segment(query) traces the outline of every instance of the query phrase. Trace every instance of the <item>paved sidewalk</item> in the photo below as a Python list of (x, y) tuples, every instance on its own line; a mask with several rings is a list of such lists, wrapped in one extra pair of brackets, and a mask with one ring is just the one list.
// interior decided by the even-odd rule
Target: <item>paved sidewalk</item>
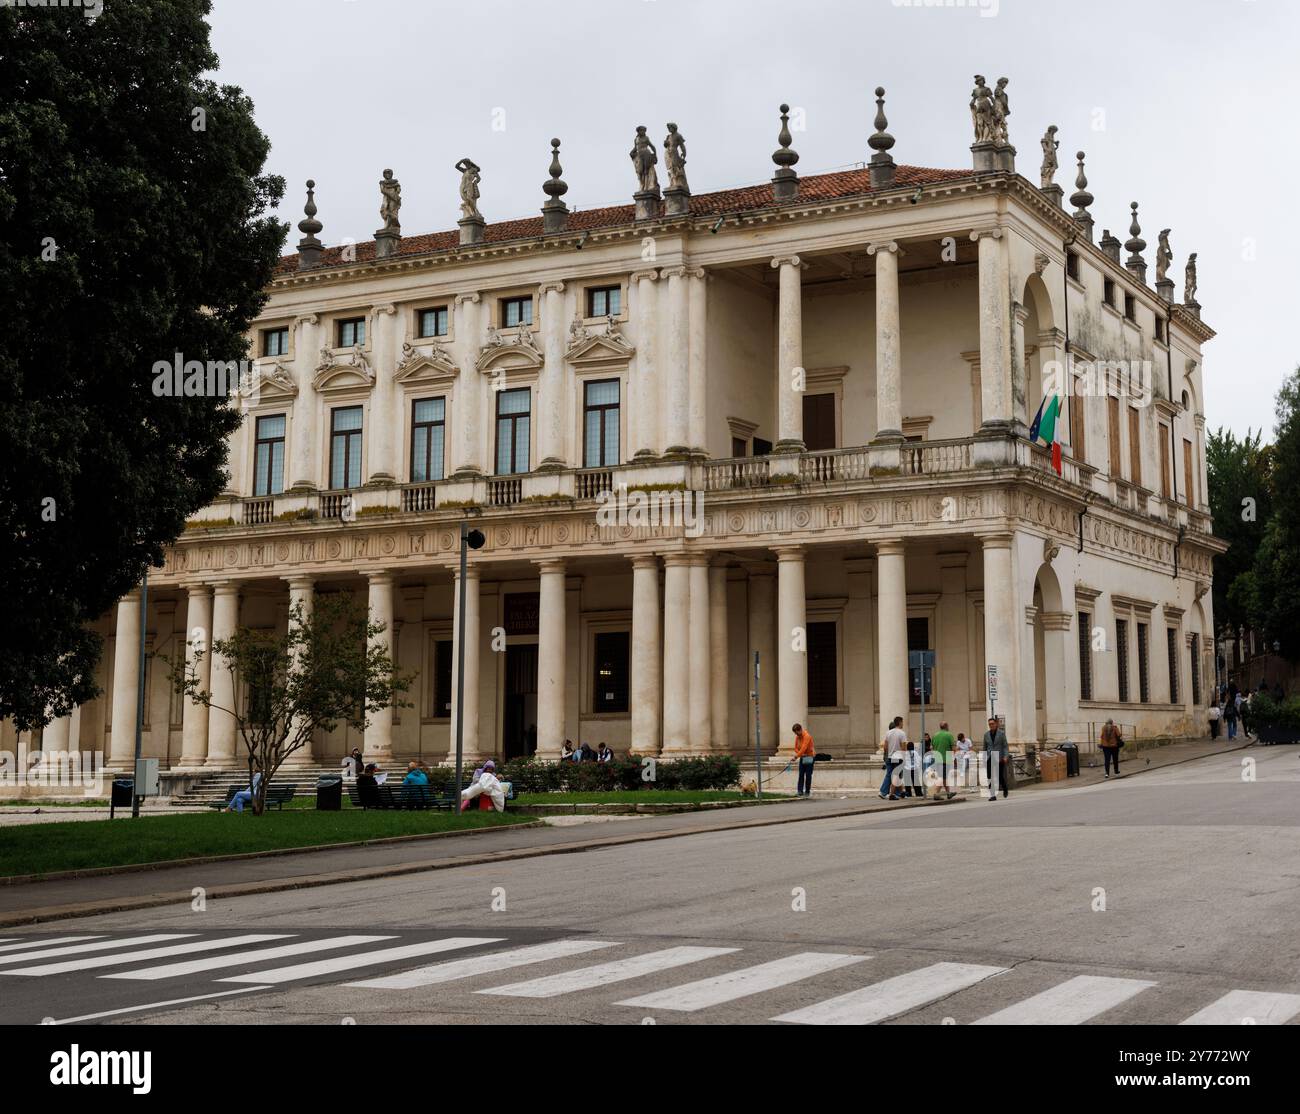
[[(1154, 770), (1210, 756), (1240, 750), (1253, 745), (1254, 741), (1240, 736), (1230, 742), (1223, 738), (1216, 740), (1205, 739), (1162, 746), (1136, 747), (1127, 744), (1120, 752), (1120, 776), (1127, 777), (1149, 769)], [(1104, 761), (1100, 749), (1092, 753), (1080, 750), (1080, 775), (1055, 782), (1039, 782), (1022, 785), (1023, 790), (1051, 790), (1098, 783), (1104, 781)]]

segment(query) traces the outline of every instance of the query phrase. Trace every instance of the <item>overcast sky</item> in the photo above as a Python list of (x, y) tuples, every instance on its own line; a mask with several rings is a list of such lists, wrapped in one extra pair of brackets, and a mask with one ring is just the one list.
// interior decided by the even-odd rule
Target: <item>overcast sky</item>
[(559, 136), (570, 209), (629, 202), (636, 183), (627, 154), (638, 123), (659, 143), (667, 121), (675, 121), (688, 142), (688, 176), (693, 193), (770, 180), (781, 101), (803, 110), (807, 130), (794, 135), (801, 175), (852, 165), (868, 158), (875, 85), (884, 85), (897, 162), (952, 169), (971, 166), (968, 101), (973, 73), (1010, 78), (1010, 130), (1021, 173), (1037, 182), (1040, 136), (1050, 122), (1060, 126), (1061, 184), (1073, 192), (1073, 152), (1085, 149), (1098, 238), (1104, 226), (1126, 240), (1130, 201), (1138, 200), (1153, 282), (1157, 232), (1169, 226), (1179, 298), (1187, 252), (1197, 250), (1203, 319), (1219, 332), (1204, 358), (1208, 426), (1273, 428), (1273, 394), (1300, 357), (1297, 298), (1300, 64), (1300, 4), (1293, 0), (982, 0), (985, 8), (908, 6), (887, 0), (216, 0), (211, 23), (223, 81), (244, 87), (272, 144), (268, 168), (288, 181), (282, 217), (294, 225), (287, 250), (297, 243), (306, 177), (315, 178), (325, 243), (369, 240), (379, 225), (377, 182), (387, 166), (403, 184), (402, 228), (407, 235), (454, 228), (458, 213), (456, 159), (469, 155), (483, 168), (481, 208), (489, 222), (538, 213), (552, 136)]

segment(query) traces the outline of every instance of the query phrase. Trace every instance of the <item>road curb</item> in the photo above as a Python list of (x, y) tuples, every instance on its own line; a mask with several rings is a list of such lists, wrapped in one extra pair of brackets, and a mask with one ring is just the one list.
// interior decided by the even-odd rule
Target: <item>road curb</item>
[[(380, 866), (204, 888), (204, 897), (209, 900), (282, 892), (478, 865), (541, 857), (554, 854), (568, 854), (694, 835), (889, 812), (896, 813), (928, 804), (924, 799), (900, 808), (877, 804), (833, 813), (752, 820), (717, 826), (622, 835), (534, 848), (520, 848), (434, 860)], [(195, 896), (192, 890), (177, 890), (145, 895), (63, 905), (31, 908), (0, 913), (0, 928), (180, 904), (189, 905)], [(166, 866), (199, 864), (199, 860), (183, 860)], [(436, 836), (404, 837), (390, 837), (386, 842)], [(540, 821), (514, 827), (543, 827)], [(127, 873), (121, 868), (105, 868), (112, 873)], [(252, 854), (261, 858), (269, 853), (261, 852)], [(290, 849), (273, 854), (295, 853)], [(962, 803), (960, 799), (946, 803)]]

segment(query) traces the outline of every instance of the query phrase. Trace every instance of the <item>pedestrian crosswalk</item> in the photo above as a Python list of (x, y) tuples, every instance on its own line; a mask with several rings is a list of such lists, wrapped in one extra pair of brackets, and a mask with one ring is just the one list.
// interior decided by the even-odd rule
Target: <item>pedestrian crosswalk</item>
[(1189, 991), (1185, 985), (1168, 998), (1178, 1016), (1153, 1016), (1167, 988), (1155, 979), (1078, 974), (1054, 977), (1040, 970), (1030, 979), (1020, 970), (993, 964), (905, 961), (898, 955), (879, 957), (846, 950), (793, 950), (776, 945), (671, 945), (576, 937), (515, 941), (499, 935), (442, 935), (395, 928), (381, 933), (187, 932), (11, 937), (0, 940), (0, 979), (89, 978), (102, 988), (170, 984), (165, 1001), (110, 1008), (86, 1017), (101, 1018), (240, 994), (332, 984), (363, 994), (411, 995), (420, 1007), (455, 994), (493, 999), (533, 999), (596, 1004), (616, 1015), (688, 1014), (743, 1009), (751, 1016), (791, 1025), (863, 1025), (943, 1013), (962, 1023), (989, 1025), (1077, 1025), (1106, 1020), (1110, 1012), (1125, 1006), (1124, 1019), (1193, 1025), (1286, 1024), (1300, 1016), (1300, 994), (1252, 989)]

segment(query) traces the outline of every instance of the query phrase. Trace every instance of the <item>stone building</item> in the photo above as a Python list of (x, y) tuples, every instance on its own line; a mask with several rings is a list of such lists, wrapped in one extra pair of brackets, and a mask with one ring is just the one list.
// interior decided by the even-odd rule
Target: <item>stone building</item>
[[(926, 717), (979, 735), (989, 707), (989, 666), (996, 670), (996, 708), (1015, 747), (1085, 732), (1109, 716), (1144, 733), (1200, 734), (1213, 679), (1212, 538), (1206, 490), (1202, 344), (1213, 337), (1196, 304), (1194, 263), (1183, 302), (1175, 300), (1165, 237), (1150, 286), (1135, 206), (1124, 263), (1117, 237), (1095, 235), (1082, 157), (1069, 212), (1049, 161), (1036, 185), (1014, 170), (1014, 150), (978, 95), (971, 169), (930, 169), (894, 163), (880, 100), (869, 165), (800, 178), (784, 119), (771, 182), (691, 196), (679, 132), (661, 147), (669, 186), (661, 193), (640, 139), (631, 153), (638, 188), (630, 205), (570, 212), (555, 140), (542, 216), (494, 223), (478, 213), (478, 167), (463, 159), (461, 224), (455, 232), (402, 236), (387, 174), (383, 227), (373, 243), (325, 248), (310, 197), (299, 255), (284, 258), (249, 340), (257, 377), (230, 448), (228, 490), (193, 522), (151, 577), (145, 636), (149, 649), (183, 652), (189, 632), (284, 626), (291, 602), (325, 592), (356, 592), (385, 623), (399, 669), (415, 673), (411, 707), (382, 714), (364, 731), (320, 735), (313, 758), (332, 765), (355, 744), (379, 759), (445, 760), (452, 745), (455, 580), (460, 522), (468, 516), (487, 540), (470, 558), (464, 739), (468, 755), (558, 754), (565, 737), (653, 755), (752, 749), (757, 690), (766, 747), (789, 749), (797, 720), (837, 757), (873, 752), (893, 715), (919, 729), (920, 691), (908, 652), (933, 650)], [(46, 728), (38, 746), (103, 751), (114, 767), (130, 763), (136, 714), (138, 595), (103, 618), (102, 697)], [(147, 678), (143, 750), (176, 771), (237, 764), (232, 720), (181, 700), (155, 665)], [(1060, 395), (1059, 456), (1026, 436), (1046, 396)]]

